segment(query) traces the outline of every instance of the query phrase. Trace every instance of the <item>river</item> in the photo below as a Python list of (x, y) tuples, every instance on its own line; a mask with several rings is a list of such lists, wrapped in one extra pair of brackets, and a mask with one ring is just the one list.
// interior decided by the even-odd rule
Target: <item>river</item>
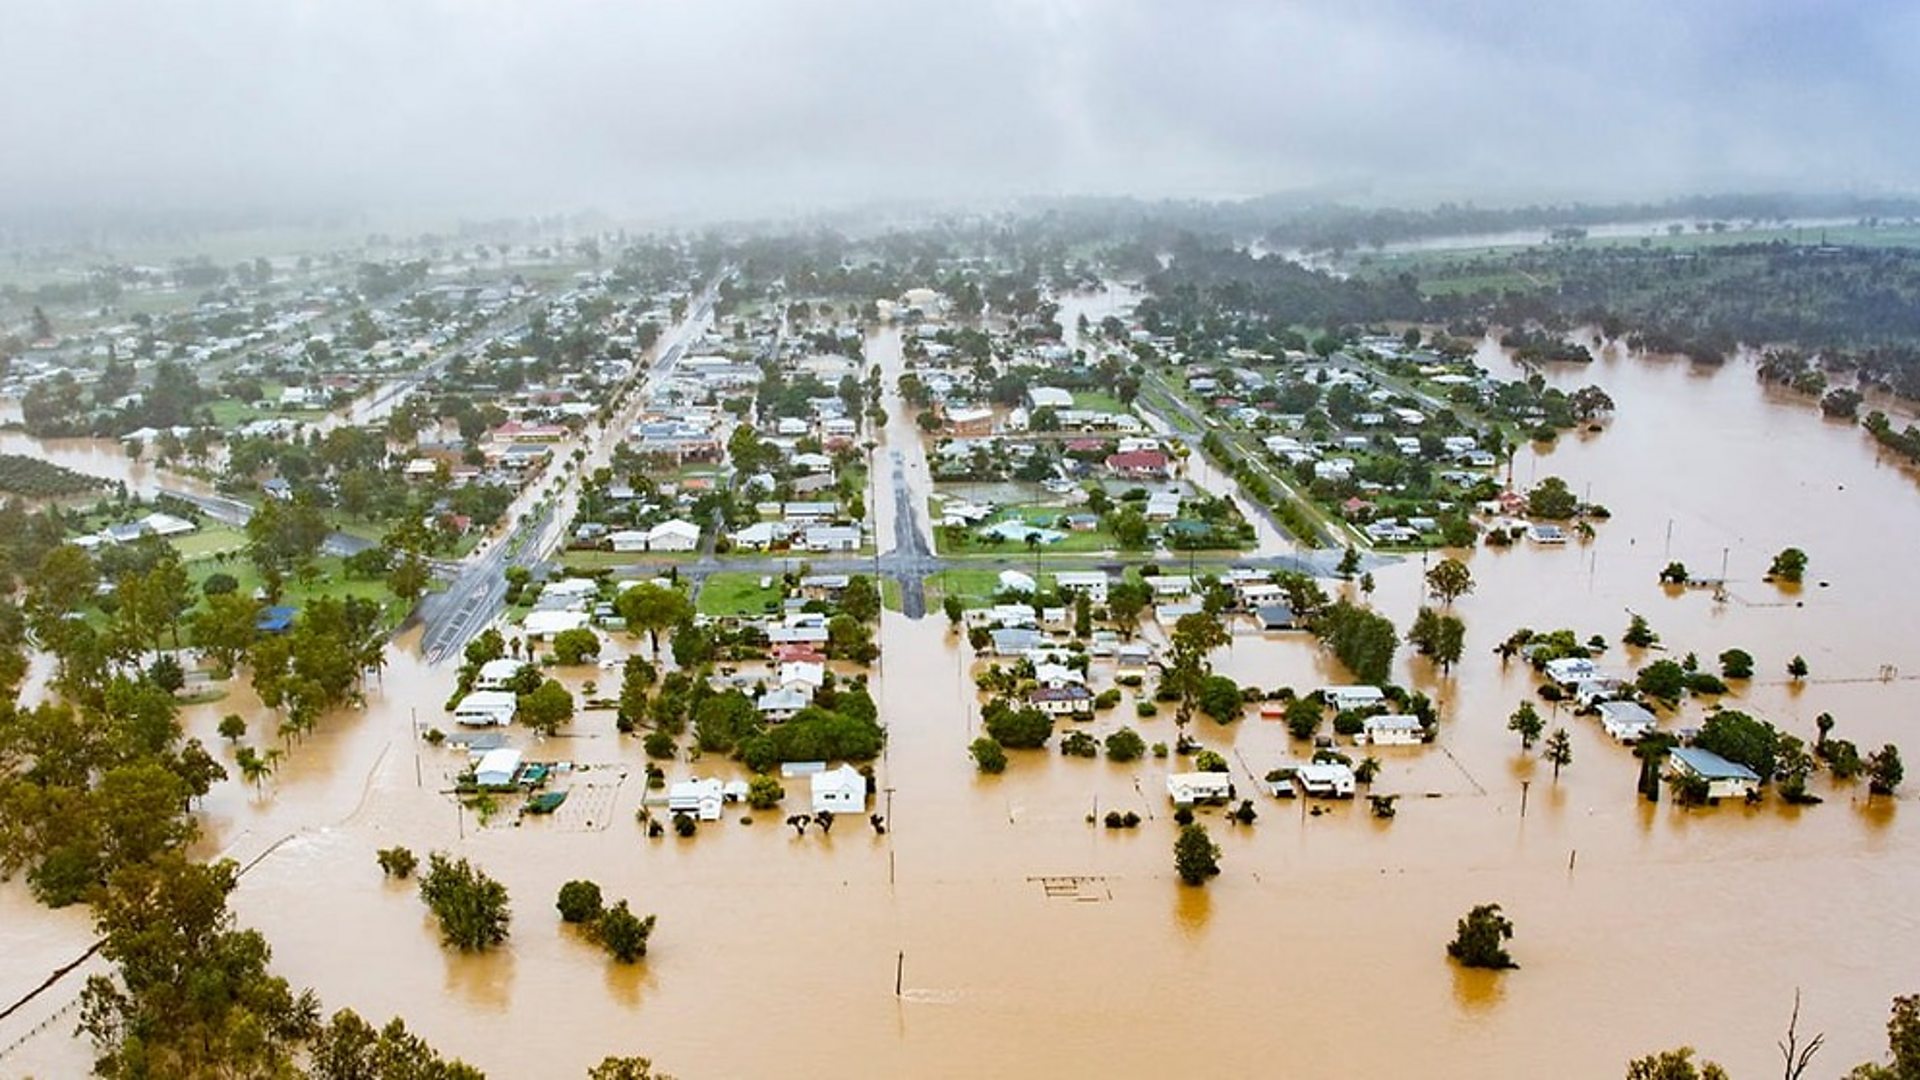
[[(1592, 544), (1469, 553), (1478, 588), (1455, 605), (1469, 626), (1467, 660), (1444, 679), (1402, 650), (1396, 677), (1443, 702), (1440, 745), (1374, 750), (1385, 765), (1375, 789), (1404, 795), (1392, 823), (1345, 804), (1324, 815), (1262, 797), (1251, 829), (1207, 813), (1225, 872), (1202, 890), (1173, 877), (1162, 761), (1121, 765), (1020, 751), (1003, 777), (976, 776), (964, 753), (979, 721), (965, 648), (940, 620), (885, 616), (877, 695), (892, 738), (879, 772), (887, 835), (845, 818), (830, 836), (797, 836), (772, 814), (705, 825), (693, 840), (645, 840), (633, 822), (644, 759), (604, 712), (584, 712), (569, 734), (532, 750), (594, 765), (561, 816), (484, 828), (433, 791), (459, 763), (454, 751), (415, 749), (414, 722), (439, 722), (452, 673), (424, 668), (403, 641), (365, 709), (328, 718), (260, 794), (229, 781), (208, 797), (206, 851), (264, 858), (235, 894), (239, 919), (268, 935), (280, 973), (372, 1018), (401, 1013), (421, 1035), (502, 1077), (576, 1076), (606, 1053), (646, 1053), (675, 1075), (1162, 1076), (1214, 1071), (1312, 1076), (1619, 1076), (1628, 1056), (1685, 1042), (1744, 1077), (1770, 1071), (1796, 988), (1804, 994), (1802, 1030), (1827, 1032), (1821, 1076), (1882, 1053), (1889, 997), (1919, 990), (1920, 922), (1910, 899), (1920, 871), (1910, 805), (1815, 781), (1825, 806), (1691, 809), (1635, 801), (1635, 760), (1587, 719), (1565, 717), (1576, 759), (1557, 780), (1504, 726), (1535, 680), (1488, 653), (1515, 626), (1568, 627), (1617, 640), (1632, 610), (1646, 615), (1673, 656), (1742, 646), (1757, 657), (1759, 676), (1732, 701), (1808, 739), (1822, 710), (1864, 749), (1895, 739), (1913, 756), (1920, 655), (1919, 487), (1859, 432), (1755, 381), (1746, 359), (1714, 369), (1610, 351), (1594, 364), (1549, 369), (1556, 385), (1602, 384), (1620, 405), (1605, 429), (1518, 454), (1517, 481), (1558, 474), (1614, 512)], [(482, 957), (442, 950), (412, 886), (381, 880), (372, 852), (394, 843), (467, 855), (508, 885), (516, 902), (511, 943)], [(17, 883), (0, 888), (0, 996), (10, 1000), (86, 944), (84, 918), (33, 909)], [(647, 961), (622, 968), (560, 926), (552, 898), (574, 876), (661, 918)], [(1308, 688), (1341, 676), (1303, 637), (1271, 638), (1240, 628), (1218, 667), (1241, 681)], [(1515, 922), (1518, 972), (1461, 973), (1442, 954), (1456, 918), (1477, 902), (1501, 902)], [(1228, 753), (1242, 790), (1290, 751), (1280, 726), (1253, 718), (1225, 728), (1200, 718), (1194, 733)], [(0, 1075), (76, 1075), (87, 1058), (66, 1025), (0, 1057)], [(1420, 559), (1379, 570), (1374, 603), (1404, 628), (1420, 602)], [(1717, 577), (1725, 553), (1730, 599), (1662, 589), (1655, 576), (1670, 558)], [(1788, 592), (1758, 580), (1773, 552), (1792, 544), (1811, 554), (1807, 585)], [(209, 741), (220, 714), (258, 711), (238, 687), (232, 700), (188, 709), (189, 728)], [(1116, 807), (1149, 818), (1133, 832), (1089, 828), (1084, 815)], [(1150, 742), (1175, 738), (1164, 717), (1134, 723)], [(876, 525), (890, 547), (891, 500), (874, 498)], [(1615, 644), (1604, 662), (1623, 669), (1649, 661)], [(890, 446), (912, 422), (890, 397)], [(1792, 686), (1783, 667), (1797, 652), (1813, 676)], [(0, 1022), (0, 1048), (35, 1020)], [(724, 762), (668, 769), (732, 775)], [(1491, 344), (1481, 361), (1511, 373)], [(1698, 702), (1668, 726), (1699, 721)], [(71, 981), (41, 1011), (72, 999)]]

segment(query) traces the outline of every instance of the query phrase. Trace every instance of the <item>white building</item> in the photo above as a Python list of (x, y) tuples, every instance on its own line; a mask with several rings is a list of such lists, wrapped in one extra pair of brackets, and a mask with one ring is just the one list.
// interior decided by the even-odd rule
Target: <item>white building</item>
[(504, 726), (510, 724), (517, 709), (517, 696), (511, 692), (502, 690), (479, 690), (469, 694), (455, 705), (453, 716), (456, 723), (471, 726)]
[(487, 751), (479, 760), (474, 769), (475, 783), (482, 787), (504, 787), (512, 784), (519, 770), (522, 759), (522, 752), (514, 748), (502, 747)]
[(1352, 769), (1347, 765), (1336, 763), (1312, 763), (1299, 766), (1295, 773), (1295, 779), (1307, 796), (1320, 798), (1351, 799), (1356, 791), (1356, 779)]
[(1323, 698), (1338, 711), (1344, 711), (1381, 706), (1385, 704), (1385, 694), (1379, 687), (1358, 685), (1322, 687), (1320, 691)]
[(1380, 715), (1369, 717), (1364, 721), (1360, 741), (1372, 745), (1419, 745), (1423, 740), (1423, 729), (1416, 717), (1405, 715)]
[(723, 782), (716, 778), (694, 778), (675, 782), (669, 786), (667, 806), (671, 813), (687, 813), (702, 821), (718, 821), (722, 814), (725, 800)]
[(1639, 704), (1628, 701), (1608, 701), (1598, 703), (1596, 707), (1604, 732), (1620, 743), (1637, 743), (1653, 732), (1656, 725), (1656, 718), (1651, 712)]
[(488, 661), (482, 665), (474, 680), (474, 687), (481, 691), (503, 691), (511, 682), (517, 674), (522, 665), (521, 661), (511, 658), (504, 657)]
[(677, 518), (657, 524), (646, 533), (647, 550), (665, 552), (688, 552), (697, 549), (701, 534), (700, 528), (692, 523)]
[(1216, 772), (1170, 773), (1166, 781), (1169, 797), (1176, 806), (1186, 807), (1201, 802), (1222, 802), (1232, 797), (1233, 785), (1229, 774)]
[(824, 811), (836, 814), (865, 812), (867, 789), (866, 777), (851, 765), (843, 764), (836, 769), (817, 772), (810, 777), (812, 811), (817, 814)]

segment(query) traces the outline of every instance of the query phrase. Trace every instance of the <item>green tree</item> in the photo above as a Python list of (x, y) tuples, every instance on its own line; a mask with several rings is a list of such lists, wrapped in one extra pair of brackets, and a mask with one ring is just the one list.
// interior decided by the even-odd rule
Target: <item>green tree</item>
[(1556, 782), (1562, 768), (1572, 763), (1573, 753), (1570, 736), (1564, 728), (1555, 728), (1548, 736), (1543, 748), (1543, 756), (1553, 767), (1553, 775)]
[(1376, 613), (1341, 600), (1330, 606), (1313, 621), (1313, 632), (1361, 682), (1380, 685), (1388, 681), (1398, 637), (1390, 620)]
[(1780, 733), (1771, 724), (1735, 710), (1723, 710), (1708, 717), (1695, 737), (1694, 745), (1749, 768), (1763, 779), (1775, 775)]
[(309, 1075), (316, 1080), (485, 1080), (483, 1072), (458, 1060), (447, 1060), (417, 1036), (408, 1031), (403, 1021), (395, 1018), (378, 1031), (351, 1010), (343, 1009), (336, 1013), (314, 1038), (309, 1059)]
[(411, 877), (418, 864), (417, 857), (407, 848), (402, 845), (376, 851), (376, 860), (382, 871), (383, 876), (404, 879)]
[(1560, 521), (1572, 518), (1578, 509), (1579, 500), (1571, 491), (1564, 480), (1556, 476), (1551, 476), (1544, 479), (1528, 493), (1528, 511), (1533, 516), (1554, 521)]
[(595, 925), (595, 937), (619, 963), (634, 963), (646, 955), (649, 939), (656, 923), (656, 915), (639, 917), (632, 912), (626, 900), (621, 900), (603, 914)]
[(1719, 1065), (1705, 1060), (1696, 1068), (1693, 1059), (1694, 1050), (1689, 1047), (1682, 1047), (1629, 1061), (1626, 1071), (1626, 1080), (1728, 1080), (1728, 1075)]
[(1137, 627), (1140, 616), (1151, 600), (1151, 590), (1143, 581), (1126, 579), (1111, 585), (1108, 596), (1108, 612), (1116, 627), (1129, 638)]
[(1230, 677), (1214, 674), (1202, 679), (1196, 701), (1201, 712), (1221, 723), (1230, 723), (1240, 718), (1244, 707), (1244, 702), (1240, 687)]
[(516, 717), (532, 729), (544, 735), (553, 735), (560, 726), (571, 721), (574, 715), (575, 705), (573, 694), (562, 684), (548, 677), (533, 692), (519, 695)]
[(218, 734), (232, 743), (236, 742), (246, 734), (247, 726), (245, 719), (238, 714), (226, 714), (219, 723)]
[(511, 911), (506, 888), (464, 859), (454, 860), (438, 852), (430, 854), (428, 871), (421, 879), (420, 895), (439, 923), (444, 944), (466, 951), (479, 951), (504, 942), (509, 934)]
[(1754, 665), (1754, 658), (1745, 650), (1734, 648), (1723, 651), (1719, 656), (1722, 677), (1728, 679), (1746, 679), (1752, 676)]
[(621, 593), (616, 605), (628, 628), (636, 632), (648, 633), (651, 653), (659, 655), (659, 633), (676, 626), (691, 615), (691, 606), (684, 594), (675, 588), (651, 582), (645, 582)]
[(1229, 644), (1231, 638), (1223, 623), (1200, 612), (1179, 617), (1169, 638), (1169, 661), (1162, 685), (1179, 696), (1179, 706), (1176, 719), (1181, 726), (1189, 721), (1206, 679), (1211, 675), (1210, 653), (1216, 648)]
[(1544, 721), (1531, 701), (1523, 701), (1509, 718), (1508, 729), (1519, 734), (1522, 740), (1523, 749), (1529, 749), (1540, 736), (1544, 729)]
[(1470, 569), (1458, 559), (1448, 558), (1433, 566), (1427, 573), (1426, 578), (1429, 594), (1449, 607), (1454, 600), (1473, 591), (1474, 583)]
[(1848, 1074), (1847, 1080), (1913, 1080), (1920, 1075), (1920, 995), (1895, 997), (1887, 1027), (1891, 1063), (1886, 1065), (1867, 1063), (1858, 1066)]
[(750, 808), (757, 810), (768, 810), (779, 804), (785, 798), (785, 790), (777, 778), (769, 774), (755, 774), (749, 782), (747, 801)]
[(1144, 549), (1147, 545), (1149, 537), (1149, 526), (1144, 516), (1140, 511), (1129, 506), (1115, 511), (1108, 516), (1106, 523), (1116, 542), (1123, 550), (1136, 551)]
[(564, 923), (579, 925), (590, 925), (600, 918), (604, 910), (602, 891), (596, 882), (588, 880), (570, 880), (562, 885), (558, 893), (556, 905)]
[(601, 650), (601, 643), (598, 636), (591, 628), (577, 627), (555, 633), (552, 642), (552, 650), (555, 663), (565, 666), (581, 665), (597, 658)]
[(490, 626), (466, 644), (464, 651), (464, 658), (467, 664), (476, 668), (505, 655), (505, 641), (499, 629)]
[(1348, 545), (1345, 550), (1336, 568), (1336, 573), (1343, 579), (1350, 580), (1360, 571), (1362, 564), (1361, 556), (1355, 547)]
[(881, 595), (872, 578), (857, 574), (851, 576), (846, 587), (841, 594), (838, 605), (841, 612), (863, 623), (878, 619), (881, 609)]
[(1476, 905), (1457, 923), (1456, 936), (1447, 946), (1448, 955), (1465, 967), (1501, 970), (1518, 967), (1507, 951), (1503, 943), (1513, 937), (1514, 927), (1497, 904)]
[(1285, 714), (1285, 722), (1290, 734), (1294, 738), (1303, 740), (1311, 739), (1317, 732), (1324, 719), (1324, 706), (1315, 698), (1311, 696), (1296, 699), (1288, 705)]
[(237, 880), (237, 867), (229, 860), (203, 866), (173, 854), (125, 867), (114, 876), (93, 910), (103, 956), (116, 967), (113, 975), (91, 975), (82, 994), (80, 1030), (93, 1040), (97, 1054), (95, 1072), (104, 1076), (268, 1076), (292, 1074), (300, 1045), (318, 1031), (318, 1003), (310, 991), (298, 993), (266, 969), (271, 953), (259, 932), (235, 930), (226, 902)]
[(979, 771), (983, 773), (996, 774), (1003, 773), (1007, 765), (1007, 757), (1000, 744), (988, 736), (980, 736), (969, 745), (969, 754), (974, 760)]
[(1629, 627), (1622, 637), (1622, 642), (1629, 646), (1640, 648), (1648, 648), (1658, 643), (1659, 635), (1652, 631), (1647, 620), (1639, 614), (1632, 614)]
[(1808, 562), (1808, 558), (1805, 552), (1795, 547), (1788, 547), (1777, 554), (1772, 561), (1768, 573), (1769, 578), (1789, 583), (1797, 584), (1802, 582)]
[(1892, 744), (1886, 744), (1879, 750), (1867, 756), (1866, 765), (1870, 795), (1889, 796), (1894, 794), (1904, 778), (1904, 767), (1897, 747)]
[(1127, 762), (1136, 760), (1144, 756), (1147, 748), (1144, 739), (1131, 728), (1123, 727), (1103, 740), (1108, 759), (1117, 762)]
[(1808, 663), (1801, 655), (1795, 655), (1789, 662), (1787, 669), (1790, 678), (1797, 682), (1807, 677), (1810, 670)]
[(1003, 748), (1030, 749), (1044, 746), (1053, 733), (1054, 721), (1050, 714), (1030, 706), (1016, 708), (1001, 699), (995, 699), (982, 712), (987, 735)]
[(1219, 874), (1220, 848), (1212, 841), (1204, 825), (1189, 822), (1181, 827), (1174, 846), (1175, 869), (1181, 880), (1189, 886), (1203, 885), (1210, 877)]
[(1685, 692), (1688, 682), (1688, 674), (1681, 665), (1671, 660), (1659, 660), (1642, 669), (1636, 677), (1635, 686), (1643, 693), (1671, 707), (1677, 704)]
[(1421, 654), (1427, 656), (1445, 672), (1461, 659), (1464, 652), (1464, 623), (1457, 616), (1438, 612), (1424, 606), (1419, 609), (1414, 623), (1407, 633), (1407, 640)]
[(943, 598), (943, 610), (949, 622), (950, 627), (959, 627), (964, 619), (965, 608), (961, 599), (955, 595), (949, 594)]
[(608, 1056), (589, 1070), (587, 1080), (674, 1080), (668, 1074), (654, 1072), (650, 1059), (638, 1057), (616, 1057)]

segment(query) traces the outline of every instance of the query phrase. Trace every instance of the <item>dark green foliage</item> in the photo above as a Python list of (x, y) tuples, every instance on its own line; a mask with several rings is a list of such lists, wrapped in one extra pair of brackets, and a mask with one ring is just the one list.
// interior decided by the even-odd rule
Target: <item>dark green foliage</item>
[(1192, 886), (1204, 884), (1210, 877), (1219, 874), (1220, 848), (1212, 842), (1203, 824), (1182, 823), (1174, 848), (1176, 873), (1185, 884)]
[(1099, 750), (1098, 743), (1093, 736), (1084, 731), (1075, 730), (1069, 733), (1061, 739), (1060, 748), (1063, 755), (1090, 758), (1097, 757)]
[(1350, 671), (1363, 683), (1381, 684), (1388, 681), (1398, 637), (1389, 619), (1343, 600), (1335, 603), (1313, 621), (1313, 631), (1323, 644), (1327, 645)]
[(623, 963), (634, 963), (646, 955), (649, 939), (658, 918), (652, 914), (641, 918), (633, 914), (627, 901), (623, 899), (599, 916), (594, 925), (594, 937), (617, 961)]
[(1513, 936), (1513, 925), (1503, 914), (1498, 904), (1476, 905), (1458, 924), (1455, 938), (1447, 946), (1448, 955), (1465, 967), (1501, 970), (1517, 967), (1503, 944)]
[(452, 860), (437, 852), (429, 855), (429, 868), (420, 885), (421, 897), (439, 922), (443, 943), (467, 951), (483, 950), (507, 940), (511, 913), (506, 887), (463, 859)]
[(1127, 762), (1142, 758), (1147, 748), (1143, 738), (1130, 728), (1122, 728), (1106, 738), (1105, 747), (1108, 759), (1117, 762)]
[(1774, 776), (1780, 733), (1771, 725), (1738, 711), (1724, 710), (1709, 717), (1694, 740), (1694, 745), (1751, 769), (1762, 778)]
[(564, 922), (571, 924), (591, 924), (600, 917), (603, 911), (603, 899), (600, 887), (590, 880), (572, 880), (563, 884), (559, 890), (556, 906)]
[(1001, 745), (989, 737), (983, 736), (974, 740), (968, 751), (980, 772), (990, 774), (998, 774), (1004, 772), (1007, 764), (1007, 757)]
[(404, 880), (410, 877), (416, 868), (418, 861), (416, 856), (405, 846), (397, 846), (378, 850), (376, 854), (377, 862), (385, 876)]
[(1043, 746), (1052, 735), (1054, 721), (1050, 715), (1036, 708), (1028, 707), (1015, 707), (1000, 698), (988, 703), (983, 712), (984, 725), (988, 735), (1002, 747), (1018, 749), (1029, 749)]
[(1721, 665), (1721, 674), (1724, 679), (1746, 679), (1752, 676), (1754, 665), (1754, 658), (1744, 650), (1736, 648), (1721, 652), (1718, 659)]

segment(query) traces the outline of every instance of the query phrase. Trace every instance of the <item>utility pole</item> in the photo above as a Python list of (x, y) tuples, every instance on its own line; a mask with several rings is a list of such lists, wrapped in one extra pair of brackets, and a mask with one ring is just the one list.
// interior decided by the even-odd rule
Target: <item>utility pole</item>
[(1526, 815), (1528, 800), (1528, 794), (1530, 786), (1530, 780), (1521, 780), (1522, 792), (1522, 799), (1520, 812), (1520, 816), (1523, 820)]

